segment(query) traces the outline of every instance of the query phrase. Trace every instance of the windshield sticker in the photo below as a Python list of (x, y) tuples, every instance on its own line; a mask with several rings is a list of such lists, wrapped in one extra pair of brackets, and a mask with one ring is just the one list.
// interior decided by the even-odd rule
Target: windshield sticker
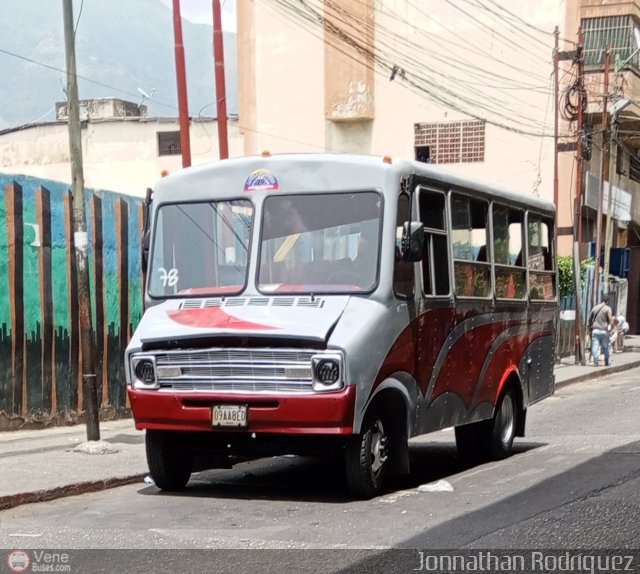
[(174, 287), (177, 283), (179, 278), (177, 269), (173, 268), (167, 271), (164, 267), (160, 267), (158, 270), (163, 287)]
[(253, 171), (245, 182), (244, 189), (245, 192), (250, 192), (263, 190), (268, 191), (278, 191), (279, 187), (276, 177), (267, 169), (262, 168)]

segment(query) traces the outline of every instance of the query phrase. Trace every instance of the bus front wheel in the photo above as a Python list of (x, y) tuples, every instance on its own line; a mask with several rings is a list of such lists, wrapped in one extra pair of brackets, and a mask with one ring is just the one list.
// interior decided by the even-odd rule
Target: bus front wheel
[(472, 461), (497, 460), (507, 457), (511, 452), (516, 432), (516, 421), (517, 403), (513, 390), (507, 389), (502, 395), (491, 419), (461, 426), (455, 428), (456, 444), (459, 455), (466, 460)]
[(175, 491), (182, 490), (187, 484), (190, 478), (193, 466), (193, 455), (177, 438), (176, 434), (167, 431), (147, 430), (145, 440), (147, 460), (151, 476), (158, 488), (167, 491)]
[(356, 496), (363, 498), (371, 498), (379, 494), (382, 490), (389, 463), (389, 438), (385, 431), (382, 416), (375, 414), (366, 418), (360, 433), (349, 438), (345, 452), (345, 461), (347, 481), (350, 492)]

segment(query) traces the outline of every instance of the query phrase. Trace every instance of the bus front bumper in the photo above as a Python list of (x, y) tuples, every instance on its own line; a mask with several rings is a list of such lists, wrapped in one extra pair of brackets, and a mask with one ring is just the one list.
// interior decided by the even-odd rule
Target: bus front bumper
[[(207, 393), (169, 393), (164, 391), (127, 389), (136, 428), (140, 430), (147, 429), (185, 431), (227, 431), (255, 433), (346, 435), (353, 433), (353, 427), (356, 387), (348, 386), (341, 391), (300, 395), (270, 395)], [(212, 425), (212, 410), (214, 405), (247, 405), (247, 427), (220, 427)]]

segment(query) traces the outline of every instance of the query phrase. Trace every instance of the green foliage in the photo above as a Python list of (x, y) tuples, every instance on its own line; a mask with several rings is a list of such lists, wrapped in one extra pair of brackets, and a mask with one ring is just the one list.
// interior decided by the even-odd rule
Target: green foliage
[(570, 256), (559, 256), (557, 261), (559, 288), (560, 297), (564, 297), (572, 295), (575, 293), (573, 277), (573, 258)]
[[(575, 295), (575, 291), (573, 273), (573, 256), (560, 256), (557, 261), (559, 288), (560, 297)], [(586, 268), (594, 266), (594, 261), (592, 257), (581, 261), (581, 286), (584, 287), (586, 272)]]

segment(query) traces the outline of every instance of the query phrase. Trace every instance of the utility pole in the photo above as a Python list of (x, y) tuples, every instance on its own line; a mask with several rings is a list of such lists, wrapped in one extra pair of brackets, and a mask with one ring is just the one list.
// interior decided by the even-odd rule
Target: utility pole
[(182, 152), (182, 164), (183, 168), (189, 167), (191, 163), (190, 138), (189, 127), (189, 119), (187, 93), (185, 60), (182, 30), (182, 25), (180, 5), (180, 0), (173, 0), (173, 13), (174, 31), (176, 74), (178, 98), (181, 150)]
[[(603, 281), (603, 291), (608, 294), (608, 279), (610, 268), (610, 252), (613, 241), (613, 229), (612, 218), (614, 186), (611, 181), (609, 185), (608, 204), (606, 218)], [(617, 141), (618, 116), (632, 101), (623, 97), (621, 100), (615, 102), (612, 107), (611, 133), (610, 142)], [(617, 55), (614, 65), (614, 80), (616, 83), (621, 73), (627, 64), (640, 53), (640, 46), (630, 55), (622, 63)], [(617, 176), (616, 179), (619, 184), (620, 175), (617, 169), (617, 160), (618, 146), (616, 143), (616, 152), (612, 159), (613, 169)], [(640, 43), (640, 39), (636, 32), (636, 42)]]
[[(603, 283), (602, 287), (604, 293), (608, 293), (608, 278), (610, 266), (610, 252), (612, 245), (612, 239), (613, 231), (612, 218), (613, 198), (614, 190), (613, 181), (610, 181), (608, 188), (608, 194), (604, 247)], [(617, 140), (617, 119), (615, 114), (612, 121), (610, 145)], [(615, 153), (611, 153), (611, 162), (610, 173), (616, 173), (617, 169), (617, 145), (615, 145)], [(612, 176), (609, 180), (613, 180)]]
[(213, 28), (214, 32), (213, 41), (213, 48), (215, 67), (215, 76), (217, 109), (217, 122), (219, 149), (220, 160), (229, 158), (228, 147), (226, 95), (223, 38), (220, 0), (213, 0), (212, 4), (213, 18)]
[[(594, 287), (592, 298), (592, 305), (596, 305), (599, 301), (600, 287), (600, 252), (602, 244), (602, 237), (601, 232), (602, 224), (603, 202), (605, 181), (609, 183), (610, 177), (610, 171), (609, 167), (611, 138), (609, 123), (608, 107), (609, 91), (609, 76), (611, 60), (611, 53), (610, 46), (607, 44), (605, 52), (604, 72), (602, 136), (602, 147), (600, 161), (600, 178), (596, 227), (596, 244), (595, 253), (596, 269)], [(609, 197), (611, 194), (611, 185), (609, 184)]]
[(557, 228), (558, 216), (559, 188), (558, 143), (559, 145), (559, 62), (560, 58), (559, 47), (559, 29), (556, 25), (554, 32), (554, 50), (553, 54), (554, 66), (554, 107), (555, 111), (554, 118), (554, 194), (554, 205), (556, 210), (555, 219), (556, 228)]
[(580, 244), (582, 240), (582, 211), (583, 163), (583, 124), (584, 88), (584, 59), (583, 55), (584, 41), (584, 35), (580, 27), (578, 44), (576, 48), (578, 95), (578, 107), (577, 130), (578, 137), (577, 154), (576, 211), (576, 221), (573, 253), (574, 265), (574, 280), (576, 296), (576, 312), (574, 333), (575, 337), (575, 364), (586, 365), (584, 353), (582, 330), (582, 302), (581, 279), (581, 261)]
[(63, 9), (68, 102), (68, 125), (72, 182), (74, 233), (74, 239), (77, 273), (77, 283), (81, 353), (82, 384), (87, 436), (87, 441), (96, 441), (100, 439), (97, 387), (95, 368), (94, 345), (91, 312), (90, 289), (89, 285), (88, 244), (85, 203), (82, 149), (75, 56), (75, 37), (72, 0), (63, 0)]

